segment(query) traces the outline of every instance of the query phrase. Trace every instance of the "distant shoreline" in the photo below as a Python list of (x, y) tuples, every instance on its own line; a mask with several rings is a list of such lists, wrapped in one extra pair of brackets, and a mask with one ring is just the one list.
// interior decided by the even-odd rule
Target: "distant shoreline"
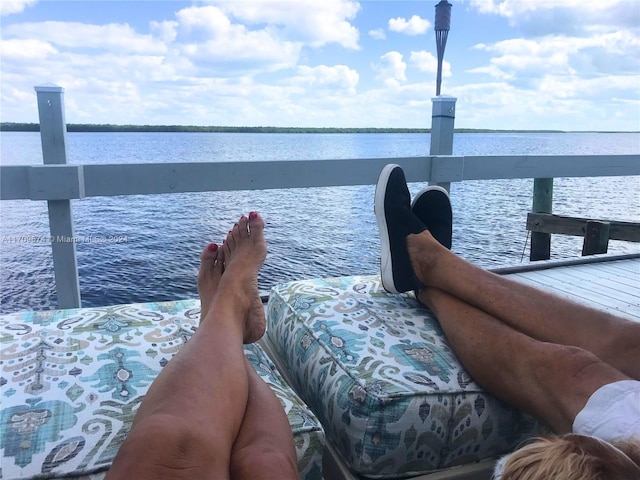
[[(283, 127), (265, 126), (253, 127), (245, 126), (241, 127), (235, 126), (203, 126), (181, 125), (124, 125), (102, 124), (67, 124), (67, 132), (110, 132), (119, 133), (130, 132), (134, 133), (151, 132), (186, 133), (326, 133), (430, 133), (430, 128), (349, 128), (327, 127)], [(637, 132), (623, 132), (617, 131), (601, 132), (591, 131), (569, 132), (561, 130), (513, 130), (456, 128), (455, 133), (639, 133)], [(13, 132), (39, 132), (39, 123), (1, 122), (0, 131)]]

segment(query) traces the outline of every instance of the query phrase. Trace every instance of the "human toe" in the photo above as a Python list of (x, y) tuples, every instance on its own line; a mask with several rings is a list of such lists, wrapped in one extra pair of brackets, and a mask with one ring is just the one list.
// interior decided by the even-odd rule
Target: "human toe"
[(219, 250), (220, 252), (219, 246), (215, 243), (210, 243), (205, 247), (201, 253), (200, 258), (201, 262), (201, 266), (205, 268), (213, 268), (218, 256)]
[(249, 235), (249, 230), (248, 222), (249, 222), (248, 218), (244, 215), (242, 215), (238, 223), (239, 227), (239, 234), (240, 238), (247, 238)]
[(264, 221), (258, 212), (252, 211), (249, 215), (248, 220), (249, 230), (250, 234), (261, 234), (264, 229)]

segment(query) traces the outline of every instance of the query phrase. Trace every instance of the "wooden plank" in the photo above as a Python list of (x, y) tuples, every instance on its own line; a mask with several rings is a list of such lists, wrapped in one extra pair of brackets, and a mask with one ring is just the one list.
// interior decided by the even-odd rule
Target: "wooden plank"
[(608, 311), (616, 315), (623, 316), (640, 322), (640, 305), (632, 303), (618, 301), (609, 297), (585, 291), (584, 288), (578, 287), (561, 282), (563, 281), (549, 279), (538, 275), (541, 272), (530, 272), (521, 274), (515, 274), (512, 278), (517, 281), (545, 290), (550, 291), (562, 297), (570, 299), (579, 303), (585, 304), (601, 310)]
[[(640, 287), (640, 262), (637, 258), (633, 259), (607, 263), (607, 262), (584, 265), (579, 265), (548, 270), (557, 275), (567, 272), (574, 274), (578, 272), (582, 275), (592, 278), (601, 277), (610, 282), (616, 284), (620, 283), (634, 287)], [(640, 288), (639, 288), (636, 296), (640, 298)]]
[[(548, 233), (553, 234), (560, 234), (576, 236), (584, 236), (587, 228), (587, 223), (594, 220), (583, 218), (530, 212), (527, 217), (526, 228), (531, 231)], [(606, 222), (610, 224), (609, 231), (609, 239), (636, 242), (640, 242), (640, 223), (609, 220), (601, 220), (594, 221)]]
[(637, 277), (630, 276), (629, 272), (614, 267), (612, 268), (608, 266), (604, 265), (599, 269), (601, 275), (608, 275), (612, 280), (612, 282), (628, 287), (640, 290), (640, 282)]
[(0, 200), (30, 199), (30, 193), (28, 167), (22, 166), (0, 166)]
[[(551, 270), (546, 270), (550, 276), (538, 275), (527, 275), (527, 281), (536, 283), (538, 287), (553, 291), (562, 296), (566, 296), (580, 302), (598, 308), (608, 310), (620, 315), (631, 317), (640, 318), (640, 300), (637, 294), (623, 297), (620, 293), (613, 288), (605, 289), (594, 289), (593, 285), (582, 283), (576, 285), (568, 283), (567, 279), (560, 276), (560, 272)], [(570, 267), (577, 270), (580, 267)]]
[(640, 264), (637, 262), (616, 262), (613, 263), (602, 265), (602, 268), (606, 271), (611, 271), (611, 274), (621, 276), (621, 277), (626, 276), (630, 278), (636, 278), (636, 281), (640, 275)]
[(78, 199), (84, 196), (83, 165), (36, 165), (29, 167), (28, 173), (29, 179), (30, 199), (35, 200), (59, 200)]
[(409, 182), (430, 181), (431, 157), (411, 157), (411, 158), (303, 161), (195, 163), (133, 164), (107, 165), (84, 165), (85, 196), (149, 194), (184, 192), (250, 190), (375, 184), (380, 171), (387, 163), (397, 163), (401, 165)]
[(636, 292), (630, 292), (626, 293), (614, 287), (610, 281), (606, 280), (597, 282), (592, 273), (579, 277), (573, 276), (572, 271), (580, 271), (579, 267), (573, 269), (549, 270), (538, 272), (535, 276), (531, 275), (530, 278), (535, 278), (540, 277), (548, 280), (549, 283), (553, 284), (557, 282), (572, 288), (579, 289), (584, 292), (586, 298), (601, 298), (603, 302), (607, 302), (607, 299), (618, 301), (628, 304), (640, 303), (640, 298)]
[(527, 275), (528, 279), (557, 291), (565, 292), (577, 298), (583, 299), (592, 303), (604, 306), (616, 306), (621, 308), (629, 304), (626, 300), (637, 301), (635, 297), (622, 300), (614, 294), (617, 292), (602, 288), (598, 289), (588, 282), (578, 282), (572, 281), (561, 273), (552, 271), (546, 271), (544, 272), (538, 272)]
[[(608, 275), (600, 269), (592, 269), (592, 271), (581, 268), (579, 269), (567, 269), (562, 273), (566, 276), (572, 277), (581, 282), (589, 282), (598, 287), (611, 288), (616, 290), (619, 292), (637, 297), (640, 293), (640, 285), (636, 282), (631, 281), (632, 285), (623, 283), (619, 281), (619, 276)], [(636, 299), (640, 302), (640, 298)]]
[(521, 178), (591, 177), (604, 176), (619, 176), (640, 175), (640, 154), (610, 156), (606, 155), (590, 155), (586, 156), (568, 155), (531, 155), (509, 156), (464, 156), (464, 180), (502, 179)]
[[(393, 158), (273, 161), (267, 162), (214, 162), (84, 165), (86, 196), (132, 195), (152, 193), (179, 193), (184, 192), (248, 190), (279, 188), (295, 188), (375, 184), (380, 170), (388, 163), (396, 163), (402, 166), (409, 182), (430, 182), (434, 174), (439, 182), (512, 178), (551, 178), (555, 176), (578, 177), (593, 176), (640, 175), (640, 155), (588, 156), (516, 156), (438, 156)], [(28, 185), (24, 183), (27, 166), (0, 166), (0, 176), (3, 188), (0, 192), (0, 199), (30, 199)], [(5, 180), (7, 176), (23, 179), (13, 186)], [(591, 165), (590, 169), (584, 169), (582, 165)], [(565, 165), (560, 170), (556, 165)], [(432, 169), (434, 159), (438, 160)]]

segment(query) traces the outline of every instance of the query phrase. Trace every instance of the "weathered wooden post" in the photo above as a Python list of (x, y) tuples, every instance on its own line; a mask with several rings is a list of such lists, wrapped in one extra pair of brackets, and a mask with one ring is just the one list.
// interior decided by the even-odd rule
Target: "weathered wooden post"
[[(73, 221), (71, 200), (48, 200), (48, 209), (57, 297), (59, 308), (76, 308), (81, 306)], [(67, 134), (64, 109), (64, 88), (54, 85), (36, 87), (40, 127), (40, 132), (44, 164), (67, 164), (66, 134)]]
[(582, 256), (607, 253), (610, 231), (610, 223), (596, 220), (591, 220), (587, 222), (583, 244)]
[[(552, 213), (553, 193), (553, 178), (535, 178), (534, 183), (533, 202), (532, 213)], [(531, 239), (530, 260), (533, 261), (550, 259), (551, 237), (551, 233), (531, 232)]]
[[(430, 155), (452, 155), (454, 131), (456, 98), (448, 95), (442, 95), (432, 98), (432, 119), (430, 147)], [(450, 186), (450, 182), (437, 184), (443, 187), (449, 192)]]

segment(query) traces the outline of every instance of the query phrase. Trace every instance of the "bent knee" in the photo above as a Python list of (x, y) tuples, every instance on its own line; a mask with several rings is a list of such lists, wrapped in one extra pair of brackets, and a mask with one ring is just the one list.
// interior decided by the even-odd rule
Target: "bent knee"
[(592, 353), (579, 347), (550, 344), (544, 344), (538, 353), (537, 358), (536, 378), (538, 385), (548, 398), (552, 400), (567, 416), (572, 422), (574, 417), (595, 391), (604, 385), (629, 378)]
[(570, 346), (559, 346), (557, 355), (559, 363), (565, 370), (568, 376), (579, 382), (586, 378), (590, 378), (593, 370), (599, 368), (604, 365), (603, 361), (593, 353), (578, 347)]
[(559, 379), (563, 381), (581, 381), (582, 378), (589, 376), (592, 370), (604, 364), (597, 356), (590, 352), (579, 347), (555, 344), (551, 343), (541, 343), (542, 347), (538, 350), (536, 358), (533, 360), (537, 365), (538, 376), (544, 380)]

